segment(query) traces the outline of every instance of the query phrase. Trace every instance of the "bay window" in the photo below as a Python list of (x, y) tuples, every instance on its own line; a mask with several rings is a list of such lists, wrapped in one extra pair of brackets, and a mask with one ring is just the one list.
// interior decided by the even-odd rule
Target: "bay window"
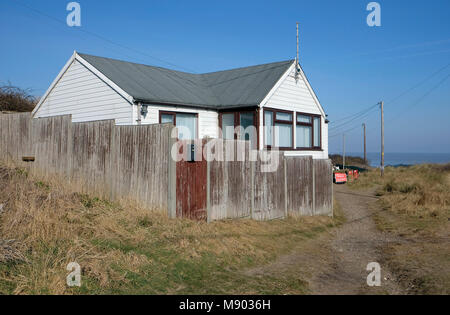
[(276, 110), (266, 109), (264, 111), (265, 141), (265, 146), (269, 148), (274, 147), (278, 147), (281, 149), (293, 149), (293, 112)]
[[(278, 147), (282, 150), (320, 150), (322, 145), (321, 140), (321, 116), (311, 114), (297, 113), (294, 118), (294, 112), (272, 109), (264, 109), (264, 144), (266, 148)], [(295, 144), (294, 141), (294, 134), (295, 136)]]
[(316, 149), (321, 149), (321, 117), (319, 116), (309, 114), (297, 113), (296, 134), (296, 148), (301, 150), (305, 150), (309, 149), (312, 150)]

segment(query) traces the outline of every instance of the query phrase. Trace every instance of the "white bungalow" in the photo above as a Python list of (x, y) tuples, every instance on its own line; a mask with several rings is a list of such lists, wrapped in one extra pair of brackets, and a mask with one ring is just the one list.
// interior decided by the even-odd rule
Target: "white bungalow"
[[(33, 112), (33, 118), (72, 114), (73, 122), (82, 122), (114, 119), (118, 125), (171, 123), (187, 128), (191, 134), (190, 138), (203, 138), (252, 139), (254, 144), (260, 150), (269, 149), (275, 146), (286, 151), (286, 155), (307, 155), (317, 159), (328, 159), (328, 123), (325, 112), (300, 66), (293, 60), (203, 74), (193, 74), (156, 67), (82, 54), (75, 52), (40, 101)], [(233, 131), (236, 126), (248, 127), (255, 126), (256, 135), (242, 134)], [(179, 138), (189, 138), (189, 136), (180, 134)]]

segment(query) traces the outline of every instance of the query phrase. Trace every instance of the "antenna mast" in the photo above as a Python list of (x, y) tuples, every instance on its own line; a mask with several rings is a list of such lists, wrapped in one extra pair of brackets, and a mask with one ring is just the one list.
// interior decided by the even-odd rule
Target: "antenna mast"
[(299, 24), (298, 22), (296, 23), (297, 29), (297, 48), (296, 63), (295, 76), (296, 80), (298, 80), (299, 70), (300, 69), (299, 62)]

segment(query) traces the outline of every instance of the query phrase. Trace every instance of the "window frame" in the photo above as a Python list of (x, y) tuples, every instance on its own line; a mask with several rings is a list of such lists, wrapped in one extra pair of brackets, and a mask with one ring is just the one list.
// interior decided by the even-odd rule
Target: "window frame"
[[(273, 128), (278, 124), (292, 125), (292, 147), (281, 147), (277, 149), (284, 151), (323, 151), (322, 119), (322, 115), (300, 112), (270, 108), (263, 108), (263, 128), (267, 127), (266, 126), (266, 119), (265, 112), (271, 112), (273, 116), (273, 122), (272, 126)], [(301, 125), (311, 127), (311, 147), (302, 148), (297, 146), (296, 136), (295, 136), (298, 125)], [(314, 121), (315, 117), (319, 119), (320, 141), (320, 146), (314, 146)], [(277, 119), (277, 112), (282, 113), (287, 113), (292, 115), (292, 122)], [(310, 117), (311, 123), (298, 122), (298, 116), (305, 116)], [(273, 146), (266, 145), (267, 142), (265, 129), (263, 135), (264, 149), (271, 150)], [(276, 143), (275, 138), (275, 132), (273, 132), (273, 136), (272, 143)]]
[[(279, 124), (290, 125), (292, 129), (291, 139), (292, 141), (292, 146), (290, 147), (280, 147), (277, 149), (286, 151), (291, 150), (295, 150), (294, 135), (295, 131), (294, 124), (294, 118), (296, 118), (294, 114), (294, 111), (284, 110), (269, 108), (264, 108), (263, 115), (263, 125), (264, 129), (267, 125), (266, 126), (266, 121), (265, 112), (271, 112), (273, 116), (273, 122), (272, 127), (275, 128), (276, 124)], [(277, 117), (277, 113), (284, 113), (291, 114), (292, 118), (292, 120), (291, 121), (283, 120), (278, 120)], [(268, 146), (267, 143), (266, 134), (264, 131), (264, 148), (268, 150), (272, 150), (273, 146)], [(275, 136), (275, 132), (273, 132), (273, 136), (272, 143), (275, 144), (276, 142)]]
[[(259, 134), (259, 110), (257, 109), (244, 109), (240, 110), (227, 110), (219, 112), (219, 129), (220, 127), (219, 138), (223, 140), (223, 115), (230, 114), (234, 114), (234, 128), (236, 129), (237, 126), (240, 126), (240, 118), (241, 114), (245, 114), (252, 113), (254, 118), (254, 126), (256, 129), (256, 148), (260, 149), (259, 148), (260, 135)], [(237, 134), (239, 133), (234, 132), (234, 140), (240, 140), (240, 135)]]
[(159, 123), (162, 124), (162, 116), (165, 115), (169, 115), (173, 116), (174, 124), (175, 128), (177, 126), (176, 122), (177, 120), (176, 118), (177, 114), (192, 115), (196, 117), (196, 122), (195, 126), (196, 130), (195, 131), (196, 134), (194, 138), (190, 140), (196, 140), (200, 139), (199, 130), (199, 113), (191, 112), (168, 111), (166, 111), (160, 110), (159, 113)]
[[(296, 149), (296, 150), (303, 151), (318, 151), (322, 150), (322, 119), (321, 115), (298, 112), (296, 114), (296, 122), (295, 127), (300, 126), (304, 126), (311, 127), (311, 147), (297, 147), (297, 143), (295, 143)], [(320, 139), (320, 143), (319, 146), (315, 146), (314, 137), (315, 139), (314, 121), (317, 117), (319, 120)], [(310, 119), (311, 123), (299, 122), (298, 120), (299, 116), (305, 116), (310, 117)]]

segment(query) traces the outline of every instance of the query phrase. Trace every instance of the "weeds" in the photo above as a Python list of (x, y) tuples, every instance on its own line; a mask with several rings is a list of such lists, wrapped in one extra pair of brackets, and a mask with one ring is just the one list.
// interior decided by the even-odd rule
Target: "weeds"
[[(128, 201), (112, 202), (78, 192), (76, 188), (58, 180), (43, 181), (31, 174), (0, 166), (0, 204), (5, 204), (5, 210), (0, 217), (0, 239), (16, 240), (16, 248), (26, 261), (17, 261), (13, 264), (0, 263), (0, 294), (255, 294), (262, 293), (266, 294), (305, 293), (308, 289), (301, 279), (294, 281), (288, 277), (273, 278), (262, 278), (245, 275), (240, 270), (266, 263), (289, 251), (301, 242), (316, 237), (328, 228), (332, 228), (340, 221), (325, 217), (278, 220), (267, 222), (257, 222), (248, 220), (217, 222), (210, 224), (200, 223), (187, 220), (170, 220), (162, 211), (143, 209)], [(66, 288), (66, 265), (71, 262), (77, 262), (82, 268), (82, 288)]]

